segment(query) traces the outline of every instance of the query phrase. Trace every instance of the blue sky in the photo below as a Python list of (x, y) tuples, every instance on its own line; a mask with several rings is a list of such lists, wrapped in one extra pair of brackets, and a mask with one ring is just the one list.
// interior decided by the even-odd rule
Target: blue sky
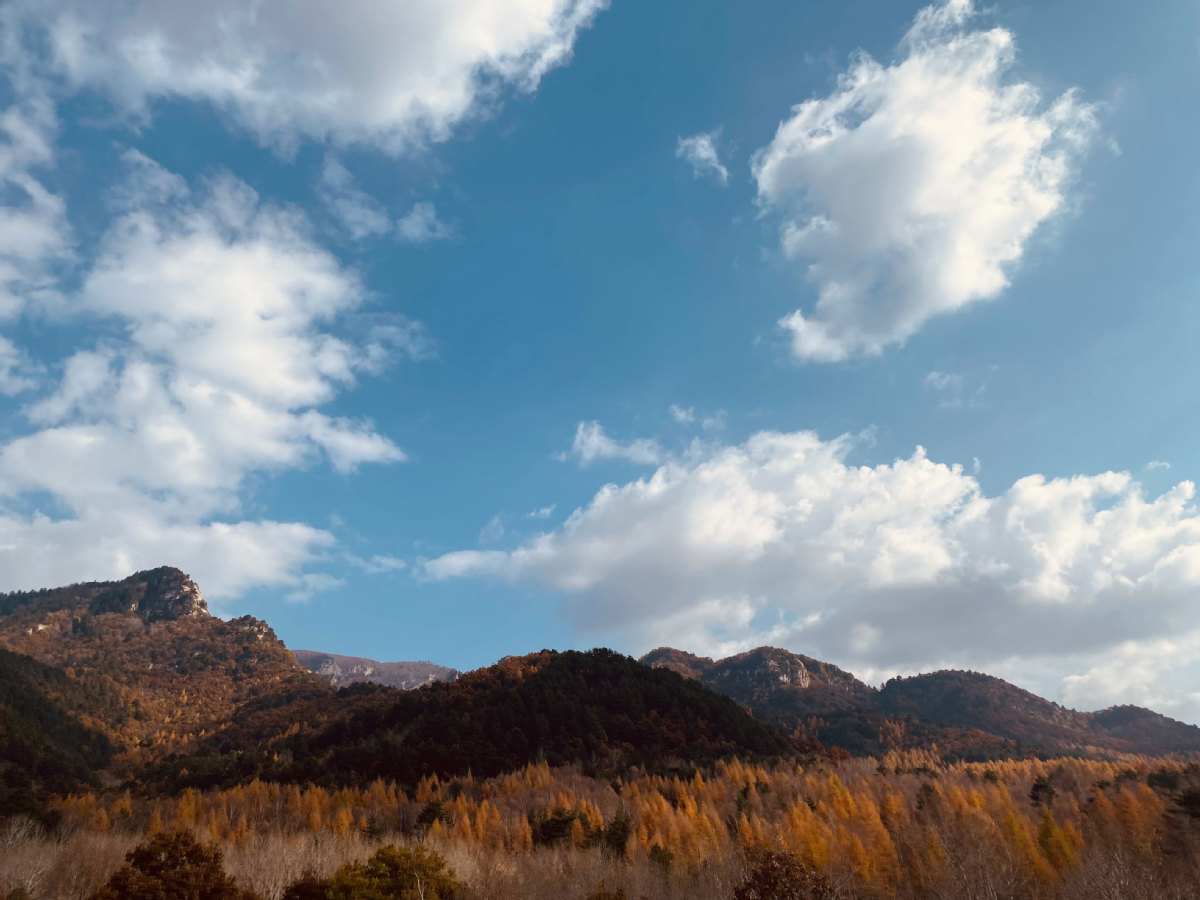
[(838, 663), (871, 680), (950, 665), (990, 671), (1084, 709), (1131, 701), (1200, 721), (1200, 519), (1194, 507), (1198, 309), (1200, 12), (1181, 0), (1144, 9), (1112, 2), (748, 4), (558, 0), (350, 3), (332, 24), (319, 4), (211, 4), (12, 1), (0, 10), (3, 68), (0, 181), (0, 590), (106, 578), (165, 563), (190, 571), (218, 613), (263, 616), (291, 646), (473, 668), (514, 652), (605, 644), (636, 654), (663, 643), (718, 656), (769, 642)]

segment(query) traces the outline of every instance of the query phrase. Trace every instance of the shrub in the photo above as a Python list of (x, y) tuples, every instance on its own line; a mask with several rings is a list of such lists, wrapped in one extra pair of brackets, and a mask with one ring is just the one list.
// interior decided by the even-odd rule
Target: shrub
[(387, 846), (382, 848), (364, 864), (348, 863), (339, 868), (329, 883), (327, 896), (332, 900), (456, 900), (464, 894), (465, 886), (456, 880), (440, 855), (423, 847), (409, 848)]
[(226, 875), (219, 851), (203, 846), (187, 831), (177, 830), (158, 834), (126, 854), (126, 864), (116, 871), (104, 887), (92, 895), (91, 900), (260, 900), (253, 892), (239, 890), (233, 880)]
[(328, 900), (329, 881), (320, 879), (311, 870), (304, 873), (302, 877), (287, 888), (280, 900)]
[(798, 857), (791, 853), (772, 851), (764, 851), (757, 855), (749, 874), (734, 892), (734, 900), (832, 900), (834, 894), (829, 880), (822, 874), (809, 867)]

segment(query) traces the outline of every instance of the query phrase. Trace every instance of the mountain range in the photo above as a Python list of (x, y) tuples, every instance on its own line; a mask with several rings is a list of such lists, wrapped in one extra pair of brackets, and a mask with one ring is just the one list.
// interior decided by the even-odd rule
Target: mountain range
[(888, 750), (937, 747), (943, 757), (967, 759), (1036, 755), (1102, 755), (1116, 753), (1156, 754), (1200, 751), (1200, 729), (1137, 706), (1120, 706), (1096, 712), (1078, 712), (1042, 698), (1001, 679), (976, 672), (948, 670), (890, 680), (880, 689), (873, 688), (834, 665), (776, 648), (762, 647), (716, 661), (671, 648), (659, 648), (640, 658), (645, 665), (676, 671), (734, 699), (758, 717), (800, 740), (815, 740), (828, 747), (840, 747), (857, 754), (882, 754)]
[(255, 777), (277, 781), (346, 784), (381, 776), (411, 786), (424, 775), (495, 774), (540, 758), (555, 764), (574, 762), (611, 777), (631, 768), (680, 773), (723, 756), (759, 757), (807, 754), (884, 756), (890, 750), (923, 749), (947, 759), (991, 759), (1032, 756), (1200, 753), (1200, 729), (1133, 706), (1088, 713), (1072, 711), (986, 674), (949, 671), (896, 679), (877, 689), (832, 664), (767, 646), (718, 661), (665, 647), (636, 660), (606, 650), (532, 653), (465, 674), (430, 663), (390, 663), (286, 648), (267, 623), (249, 616), (224, 621), (211, 615), (197, 585), (178, 569), (160, 568), (117, 581), (0, 595), (0, 811), (44, 812), (48, 795), (107, 784), (154, 792), (237, 784)]

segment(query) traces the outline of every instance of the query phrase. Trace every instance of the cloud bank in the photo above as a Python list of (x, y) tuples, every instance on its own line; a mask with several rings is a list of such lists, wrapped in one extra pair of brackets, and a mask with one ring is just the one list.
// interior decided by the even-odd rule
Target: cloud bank
[(857, 55), (830, 95), (801, 102), (752, 162), (761, 207), (782, 219), (781, 244), (785, 257), (802, 262), (805, 277), (818, 288), (815, 310), (791, 312), (778, 323), (789, 334), (794, 357), (806, 362), (835, 362), (861, 355), (875, 355), (913, 335), (932, 317), (999, 295), (1037, 227), (1062, 210), (1080, 156), (1097, 130), (1095, 110), (1070, 90), (1046, 105), (1033, 85), (1007, 78), (1016, 56), (1014, 34), (1002, 28), (970, 30), (974, 9), (970, 0), (948, 0), (920, 11), (900, 47), (901, 59), (886, 67), (863, 52)]
[[(666, 462), (648, 477), (604, 487), (557, 530), (537, 536), (511, 551), (459, 551), (423, 563), (423, 575), (435, 579), (486, 575), (563, 594), (566, 613), (583, 634), (618, 636), (637, 652), (665, 643), (722, 655), (764, 643), (786, 646), (877, 675), (952, 665), (989, 668), (1054, 694), (1100, 704), (1153, 700), (1163, 710), (1198, 721), (1200, 706), (1175, 682), (1157, 649), (1168, 638), (1177, 650), (1171, 659), (1200, 660), (1200, 616), (1193, 601), (1200, 584), (1200, 522), (1190, 481), (1149, 499), (1129, 474), (1112, 472), (1069, 478), (1024, 477), (997, 496), (988, 496), (962, 467), (932, 462), (920, 448), (910, 457), (874, 467), (850, 465), (851, 438), (823, 441), (816, 434), (763, 432), (738, 445), (713, 448), (704, 456)], [(1114, 673), (1105, 667), (1117, 652), (1142, 662)]]
[(456, 124), (489, 108), (506, 90), (532, 91), (546, 72), (569, 59), (576, 36), (605, 4), (603, 0), (345, 0), (334, 7), (320, 0), (267, 3), (218, 0), (202, 4), (171, 0), (11, 0), (4, 17), (11, 31), (24, 28), (50, 47), (49, 70), (75, 87), (99, 90), (127, 115), (144, 115), (155, 100), (177, 98), (209, 102), (263, 144), (290, 151), (303, 138), (342, 144), (368, 144), (396, 154), (420, 142), (445, 139)]

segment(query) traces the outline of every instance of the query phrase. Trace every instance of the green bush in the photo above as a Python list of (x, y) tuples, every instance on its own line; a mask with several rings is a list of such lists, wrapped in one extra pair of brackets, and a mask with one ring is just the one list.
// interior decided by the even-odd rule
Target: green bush
[(387, 846), (382, 848), (364, 864), (348, 863), (339, 868), (329, 883), (327, 895), (331, 900), (456, 900), (464, 894), (465, 886), (456, 880), (440, 855), (423, 847), (410, 848)]

